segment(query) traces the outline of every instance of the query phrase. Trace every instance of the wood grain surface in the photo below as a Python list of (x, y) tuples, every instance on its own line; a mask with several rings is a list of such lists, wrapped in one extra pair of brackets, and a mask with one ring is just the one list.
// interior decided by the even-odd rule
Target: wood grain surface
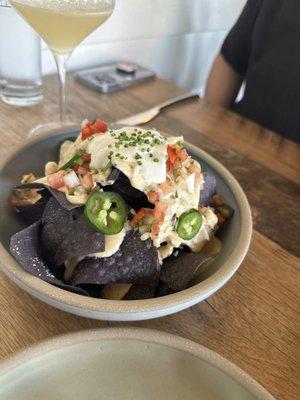
[[(201, 101), (192, 101), (167, 110), (149, 125), (176, 135), (183, 134), (186, 139), (207, 151), (226, 166), (240, 182), (251, 204), (255, 229), (249, 253), (238, 271), (225, 287), (205, 301), (189, 309), (164, 318), (130, 324), (136, 326), (159, 329), (180, 335), (193, 340), (217, 352), (239, 366), (269, 390), (278, 399), (295, 400), (300, 398), (300, 339), (299, 261), (300, 215), (300, 171), (299, 167), (300, 150), (298, 145), (232, 113), (206, 104)], [(44, 304), (25, 293), (0, 273), (0, 360), (27, 346), (55, 335), (85, 329), (129, 324), (89, 320), (62, 312)], [(75, 83), (72, 76), (69, 81), (69, 95), (68, 112), (72, 120), (77, 122), (86, 117), (93, 119), (100, 116), (110, 122), (143, 110), (164, 100), (182, 93), (182, 89), (161, 79), (118, 93), (102, 95)], [(1, 140), (0, 157), (4, 157), (10, 147), (24, 140), (32, 126), (57, 118), (58, 90), (56, 78), (48, 76), (45, 80), (45, 98), (42, 104), (31, 108), (18, 109), (4, 104), (0, 104), (0, 123)]]

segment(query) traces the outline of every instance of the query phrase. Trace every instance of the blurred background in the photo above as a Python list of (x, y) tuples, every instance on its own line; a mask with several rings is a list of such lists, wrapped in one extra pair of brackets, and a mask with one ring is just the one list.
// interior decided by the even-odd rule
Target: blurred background
[[(225, 36), (239, 14), (246, 0), (118, 0), (114, 14), (108, 22), (90, 36), (76, 49), (69, 62), (69, 70), (75, 70), (112, 61), (121, 60), (134, 61), (155, 71), (159, 76), (172, 81), (187, 89), (196, 89), (202, 93), (210, 66)], [(44, 43), (42, 53), (43, 74), (56, 73), (53, 57)]]

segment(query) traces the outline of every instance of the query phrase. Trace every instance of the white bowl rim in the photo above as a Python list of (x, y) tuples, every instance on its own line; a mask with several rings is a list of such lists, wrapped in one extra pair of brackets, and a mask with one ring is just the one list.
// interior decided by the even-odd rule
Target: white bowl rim
[(18, 352), (11, 357), (6, 359), (0, 363), (0, 378), (16, 368), (38, 357), (50, 352), (70, 346), (82, 343), (92, 342), (96, 342), (104, 340), (129, 340), (147, 342), (162, 345), (185, 352), (205, 361), (220, 370), (227, 376), (235, 381), (259, 400), (276, 400), (265, 388), (251, 377), (245, 372), (234, 364), (218, 354), (202, 345), (185, 338), (166, 332), (151, 329), (127, 327), (120, 327), (116, 328), (104, 328), (80, 331), (75, 333), (71, 333), (58, 336), (45, 340)]
[[(27, 273), (4, 247), (0, 242), (0, 268), (11, 280), (28, 292), (52, 305), (56, 304), (57, 307), (62, 309), (65, 306), (93, 314), (95, 312), (124, 315), (133, 315), (137, 313), (142, 313), (146, 316), (155, 312), (194, 302), (200, 297), (207, 298), (221, 288), (234, 274), (244, 259), (250, 245), (252, 233), (252, 218), (249, 204), (245, 194), (237, 181), (229, 171), (219, 162), (203, 150), (192, 144), (185, 140), (186, 147), (207, 163), (221, 175), (230, 188), (240, 207), (241, 222), (241, 234), (235, 247), (229, 259), (212, 275), (203, 281), (191, 287), (179, 292), (165, 296), (150, 299), (140, 300), (110, 300), (88, 297), (63, 290)], [(6, 164), (27, 148), (40, 141), (48, 138), (54, 135), (53, 131), (30, 138), (24, 143), (18, 146), (0, 162), (0, 173)]]

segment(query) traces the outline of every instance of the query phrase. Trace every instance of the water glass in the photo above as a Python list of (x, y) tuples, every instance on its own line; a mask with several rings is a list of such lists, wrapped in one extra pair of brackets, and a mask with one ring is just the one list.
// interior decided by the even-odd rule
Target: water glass
[(0, 0), (0, 91), (1, 99), (6, 103), (17, 106), (31, 106), (40, 102), (43, 98), (42, 91), (41, 52), (41, 43), (40, 39), (31, 28), (9, 5), (6, 1)]

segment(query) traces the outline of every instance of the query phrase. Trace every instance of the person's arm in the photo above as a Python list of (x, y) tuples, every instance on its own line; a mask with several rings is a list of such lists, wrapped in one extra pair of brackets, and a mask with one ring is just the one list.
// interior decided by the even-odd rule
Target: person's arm
[(238, 74), (227, 62), (220, 52), (216, 58), (213, 65), (211, 70), (207, 81), (205, 94), (204, 98), (207, 102), (221, 106), (225, 108), (231, 108), (237, 96), (243, 81), (244, 76), (242, 74)]
[(251, 55), (252, 35), (256, 20), (264, 0), (248, 0), (240, 16), (223, 43), (221, 50), (216, 59), (211, 70), (207, 83), (205, 98), (208, 102), (216, 104), (228, 108), (232, 107), (248, 69), (249, 61)]

